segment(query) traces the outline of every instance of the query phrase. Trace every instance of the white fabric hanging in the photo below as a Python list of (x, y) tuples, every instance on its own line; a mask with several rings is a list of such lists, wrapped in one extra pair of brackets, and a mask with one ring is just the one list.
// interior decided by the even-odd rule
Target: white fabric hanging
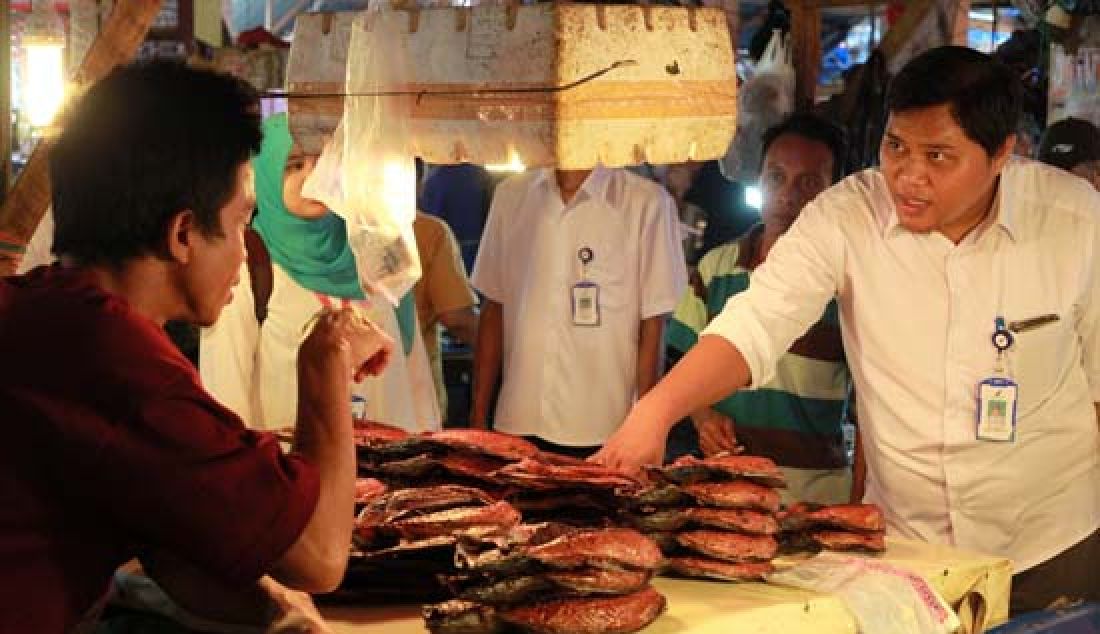
[[(305, 325), (323, 306), (318, 294), (301, 287), (273, 262), (273, 285), (266, 318), (262, 326), (256, 321), (248, 268), (242, 266), (241, 281), (234, 290), (233, 300), (213, 327), (203, 329), (200, 342), (200, 373), (205, 387), (221, 402), (238, 413), (249, 427), (261, 429), (285, 428), (294, 426), (297, 410), (297, 356)], [(387, 301), (356, 301), (363, 314), (399, 343), (382, 376), (368, 378), (352, 386), (352, 394), (366, 400), (366, 418), (398, 426), (409, 431), (436, 430), (441, 422), (429, 361), (418, 327), (412, 350), (405, 356), (400, 349), (401, 335), (395, 311)], [(339, 306), (343, 300), (332, 297), (332, 305)]]

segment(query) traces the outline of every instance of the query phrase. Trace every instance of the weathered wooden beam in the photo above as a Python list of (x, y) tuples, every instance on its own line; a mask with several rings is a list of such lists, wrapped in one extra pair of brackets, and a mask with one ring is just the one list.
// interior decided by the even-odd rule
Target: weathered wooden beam
[[(33, 151), (23, 171), (0, 207), (0, 275), (13, 271), (16, 258), (11, 257), (13, 253), (18, 255), (29, 240), (51, 201), (48, 167), (48, 142), (39, 142)], [(111, 14), (88, 51), (73, 79), (76, 84), (85, 85), (100, 79), (117, 65), (129, 61), (139, 48), (160, 8), (161, 0), (128, 0), (115, 3)]]
[(951, 41), (951, 45), (966, 46), (968, 42), (969, 12), (971, 4), (971, 0), (958, 0), (955, 11)]
[(791, 14), (791, 31), (792, 57), (796, 75), (796, 89), (795, 100), (796, 108), (803, 109), (811, 107), (814, 103), (822, 56), (821, 45), (821, 15), (818, 0), (795, 0), (788, 3)]
[(0, 0), (0, 42), (8, 42), (9, 46), (0, 46), (0, 121), (8, 123), (0, 126), (0, 173), (0, 201), (4, 201), (10, 180), (11, 152), (12, 141), (11, 134), (11, 70), (10, 43), (11, 39), (10, 20), (10, 0)]

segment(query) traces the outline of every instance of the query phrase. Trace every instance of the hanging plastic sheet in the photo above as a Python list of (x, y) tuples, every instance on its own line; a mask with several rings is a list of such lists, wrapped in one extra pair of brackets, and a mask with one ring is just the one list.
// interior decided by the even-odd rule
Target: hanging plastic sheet
[(412, 226), (416, 211), (415, 169), (408, 128), (408, 97), (386, 96), (385, 87), (408, 82), (410, 64), (397, 32), (371, 29), (377, 14), (388, 9), (383, 2), (358, 15), (352, 25), (348, 58), (344, 115), (304, 189), (304, 195), (320, 200), (346, 220), (351, 247), (355, 254), (361, 280), (369, 293), (381, 295), (395, 305), (415, 284), (421, 273)]
[(794, 109), (795, 75), (789, 38), (776, 28), (772, 34), (771, 38), (751, 78), (742, 85), (738, 98), (738, 117), (736, 134), (721, 164), (723, 174), (731, 180), (744, 183), (751, 183), (757, 181), (761, 160), (763, 135), (766, 130), (782, 121)]

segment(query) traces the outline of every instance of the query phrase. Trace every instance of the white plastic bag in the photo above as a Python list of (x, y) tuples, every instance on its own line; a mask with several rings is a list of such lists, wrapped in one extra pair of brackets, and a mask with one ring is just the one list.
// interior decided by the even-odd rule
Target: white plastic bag
[(855, 617), (861, 632), (865, 634), (949, 634), (958, 630), (962, 625), (953, 610), (926, 581), (914, 573), (872, 558), (823, 553), (789, 569), (769, 575), (768, 582), (835, 595), (843, 601)]
[(303, 195), (321, 201), (346, 220), (350, 246), (355, 256), (361, 281), (369, 293), (383, 295), (395, 306), (420, 278), (421, 270), (412, 227), (416, 212), (415, 167), (408, 130), (408, 97), (379, 95), (383, 86), (401, 85), (409, 81), (410, 64), (404, 48), (383, 30), (370, 30), (371, 21), (379, 12), (392, 10), (383, 1), (360, 14), (352, 25), (347, 66), (345, 111), (332, 140), (325, 148), (312, 175), (303, 186)]
[(762, 155), (762, 138), (765, 131), (778, 123), (794, 110), (795, 82), (795, 72), (792, 62), (789, 36), (785, 36), (776, 28), (750, 79), (743, 83), (738, 93), (738, 122), (736, 134), (725, 156), (720, 162), (723, 174), (731, 180), (744, 183), (751, 183), (757, 181)]
[(785, 36), (780, 29), (774, 29), (770, 40), (761, 58), (755, 68), (751, 81), (761, 82), (766, 81), (775, 85), (777, 96), (776, 108), (785, 115), (793, 110), (795, 90), (795, 71), (792, 60), (792, 47), (789, 34)]

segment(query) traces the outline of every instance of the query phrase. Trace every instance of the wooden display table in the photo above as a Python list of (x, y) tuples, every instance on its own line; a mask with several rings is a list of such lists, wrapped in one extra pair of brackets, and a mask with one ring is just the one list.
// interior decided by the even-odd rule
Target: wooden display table
[[(645, 630), (646, 634), (723, 634), (728, 631), (743, 634), (857, 634), (856, 622), (840, 600), (831, 596), (760, 583), (731, 584), (716, 582), (670, 579), (659, 577), (652, 584), (668, 598), (668, 611)], [(933, 585), (949, 603), (958, 608), (964, 632), (980, 632), (1007, 620), (1012, 566), (1009, 560), (906, 540), (891, 539), (881, 559), (919, 574)], [(425, 632), (419, 606), (358, 607), (346, 606), (326, 606), (320, 610), (337, 634), (400, 634)]]

